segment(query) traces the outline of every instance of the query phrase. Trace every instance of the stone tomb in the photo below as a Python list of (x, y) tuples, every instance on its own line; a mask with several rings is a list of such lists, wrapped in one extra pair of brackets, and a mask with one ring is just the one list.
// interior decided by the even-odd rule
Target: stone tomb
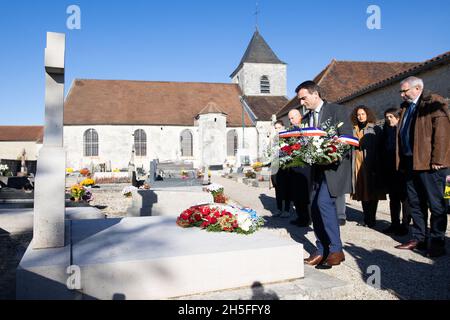
[[(195, 228), (184, 229), (176, 225), (174, 217), (141, 217), (119, 219), (72, 221), (70, 229), (71, 245), (64, 248), (35, 251), (31, 254), (26, 254), (17, 271), (17, 299), (70, 299), (81, 298), (80, 293), (87, 299), (164, 299), (220, 290), (242, 287), (249, 287), (256, 282), (264, 284), (302, 278), (304, 274), (303, 257), (303, 246), (295, 241), (281, 238), (267, 231), (263, 230), (249, 236), (225, 233), (211, 233)], [(68, 276), (65, 271), (70, 264), (80, 266), (81, 289), (77, 291), (70, 291), (65, 287)]]

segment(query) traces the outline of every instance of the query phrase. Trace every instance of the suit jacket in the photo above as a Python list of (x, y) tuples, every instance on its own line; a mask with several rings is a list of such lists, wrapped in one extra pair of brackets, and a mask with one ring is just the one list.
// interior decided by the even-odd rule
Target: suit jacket
[[(315, 165), (313, 169), (315, 180), (323, 174), (325, 175), (326, 180), (330, 194), (334, 197), (338, 197), (351, 192), (352, 188), (351, 161), (351, 152), (348, 152), (340, 162), (325, 166)], [(325, 101), (319, 114), (319, 123), (322, 124), (329, 120), (331, 121), (331, 125), (336, 125), (342, 122), (345, 124), (338, 129), (338, 135), (353, 135), (353, 131), (350, 119), (350, 110), (349, 110), (343, 106)], [(309, 112), (304, 115), (302, 122), (308, 126), (310, 122), (310, 118), (314, 113)]]

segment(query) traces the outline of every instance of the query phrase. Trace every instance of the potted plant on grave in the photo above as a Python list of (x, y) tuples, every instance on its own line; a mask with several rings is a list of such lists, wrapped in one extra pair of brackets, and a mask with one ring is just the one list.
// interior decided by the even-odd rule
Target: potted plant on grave
[(85, 187), (91, 187), (95, 185), (95, 181), (94, 180), (90, 178), (87, 178), (83, 180), (80, 184)]
[(122, 190), (122, 195), (128, 198), (132, 197), (132, 192), (137, 190), (139, 189), (133, 186), (128, 186), (126, 187)]
[(90, 173), (89, 169), (85, 168), (84, 168), (80, 170), (80, 175), (84, 176), (85, 177), (89, 176), (90, 174)]
[(0, 176), (7, 176), (9, 173), (9, 169), (8, 165), (5, 164), (5, 165), (0, 164)]
[(86, 193), (86, 189), (82, 186), (78, 184), (74, 185), (73, 185), (70, 190), (71, 196), (71, 201), (78, 202), (80, 202), (85, 194)]

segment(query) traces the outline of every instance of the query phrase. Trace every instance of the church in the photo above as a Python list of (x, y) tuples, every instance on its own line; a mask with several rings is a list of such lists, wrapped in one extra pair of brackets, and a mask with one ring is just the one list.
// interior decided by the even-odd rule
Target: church
[(225, 164), (240, 166), (243, 159), (253, 162), (262, 157), (266, 150), (275, 116), (289, 101), (287, 95), (287, 65), (279, 59), (258, 31), (256, 30), (238, 66), (232, 73), (230, 83), (159, 82), (79, 79), (74, 80), (65, 101), (64, 116), (64, 145), (67, 152), (67, 166), (76, 170), (85, 167), (100, 166), (107, 170), (126, 169), (133, 155), (135, 166), (149, 170), (150, 163), (154, 158), (161, 162), (180, 161), (192, 163), (196, 169), (205, 166), (220, 168)]

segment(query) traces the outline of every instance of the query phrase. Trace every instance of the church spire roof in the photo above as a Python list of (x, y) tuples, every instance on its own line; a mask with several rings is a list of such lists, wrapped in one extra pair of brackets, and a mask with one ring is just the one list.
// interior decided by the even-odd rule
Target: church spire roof
[(280, 60), (273, 51), (261, 35), (258, 30), (256, 30), (244, 54), (238, 67), (231, 76), (232, 77), (237, 73), (244, 63), (259, 63), (282, 64), (286, 64)]

